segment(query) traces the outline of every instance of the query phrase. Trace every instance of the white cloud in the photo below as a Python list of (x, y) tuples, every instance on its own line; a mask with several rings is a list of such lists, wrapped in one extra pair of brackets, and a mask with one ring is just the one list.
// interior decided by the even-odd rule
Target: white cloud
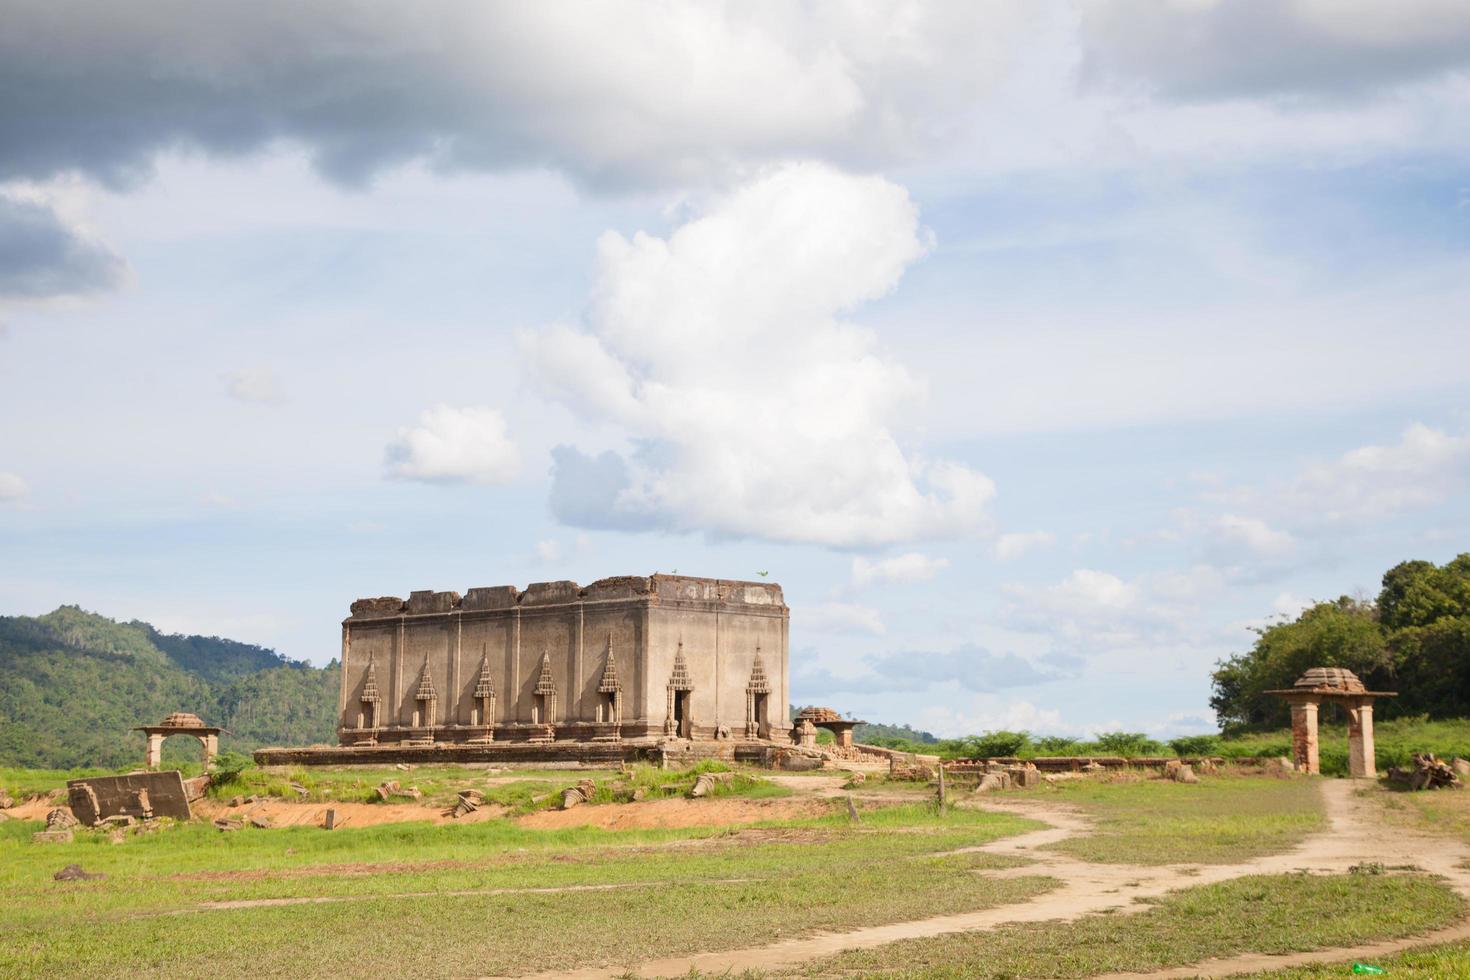
[(1020, 558), (1025, 554), (1038, 548), (1048, 547), (1055, 543), (1055, 534), (1045, 531), (1034, 531), (1030, 532), (1013, 532), (1000, 535), (993, 547), (993, 553), (999, 561), (1008, 561)]
[(1206, 498), (1272, 513), (1282, 522), (1304, 531), (1381, 521), (1398, 513), (1437, 506), (1463, 491), (1470, 483), (1470, 435), (1456, 435), (1416, 422), (1407, 427), (1396, 444), (1368, 445), (1353, 449), (1334, 460), (1307, 466), (1294, 478), (1279, 484), (1239, 487)]
[(534, 551), (536, 561), (543, 564), (555, 563), (563, 557), (563, 551), (560, 542), (553, 539), (537, 541)]
[(13, 473), (5, 472), (0, 472), (0, 503), (21, 501), (29, 495), (29, 487), (25, 480)]
[(417, 426), (400, 428), (397, 439), (386, 449), (385, 462), (388, 477), (429, 482), (499, 484), (507, 483), (519, 473), (521, 461), (519, 448), (508, 436), (506, 422), (500, 410), (478, 406), (456, 407), (440, 404), (422, 413)]
[(930, 557), (918, 552), (913, 552), (886, 559), (871, 561), (860, 556), (852, 558), (851, 579), (853, 587), (860, 588), (883, 582), (908, 583), (931, 580), (941, 571), (950, 565), (947, 559)]
[(612, 424), (627, 436), (633, 451), (592, 457), (566, 446), (555, 451), (553, 509), (564, 522), (586, 527), (655, 528), (846, 547), (880, 545), (985, 529), (994, 485), (979, 471), (902, 446), (898, 431), (924, 387), (880, 348), (873, 333), (840, 319), (843, 314), (890, 291), (927, 246), (905, 189), (880, 178), (847, 176), (820, 164), (798, 164), (774, 169), (720, 200), (664, 240), (641, 232), (629, 240), (613, 232), (602, 236), (588, 333), (557, 326), (522, 337), (523, 349), (550, 393), (593, 420)]
[(1264, 557), (1280, 557), (1295, 550), (1296, 542), (1291, 534), (1271, 528), (1266, 522), (1260, 519), (1225, 513), (1214, 521), (1214, 530), (1228, 543), (1243, 545), (1254, 554)]
[(285, 400), (285, 395), (278, 379), (269, 367), (241, 368), (222, 376), (226, 392), (230, 397), (243, 402), (261, 404), (282, 404)]
[(825, 603), (804, 608), (799, 611), (799, 628), (820, 633), (862, 633), (881, 635), (887, 631), (878, 611), (870, 607), (847, 603)]
[(930, 731), (942, 737), (958, 737), (996, 730), (1025, 731), (1040, 735), (1086, 735), (1084, 729), (1066, 720), (1060, 711), (1039, 707), (1028, 701), (1004, 701), (992, 696), (976, 698), (968, 707), (954, 707), (948, 704), (931, 704), (921, 711), (917, 727)]
[(1273, 602), (1273, 612), (1278, 615), (1294, 619), (1303, 611), (1313, 605), (1313, 600), (1305, 599), (1287, 592), (1281, 592)]

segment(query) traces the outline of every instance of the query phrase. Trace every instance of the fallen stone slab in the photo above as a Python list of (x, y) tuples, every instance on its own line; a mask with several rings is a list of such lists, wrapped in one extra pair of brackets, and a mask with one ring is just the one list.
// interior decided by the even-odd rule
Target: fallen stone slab
[(68, 781), (66, 793), (70, 807), (83, 825), (94, 826), (112, 815), (126, 815), (141, 819), (167, 817), (182, 821), (191, 820), (189, 789), (178, 770), (145, 771), (110, 777), (93, 777)]
[(32, 834), (32, 843), (71, 843), (74, 838), (74, 832), (69, 829), (64, 830), (40, 831)]
[(689, 793), (691, 798), (700, 798), (709, 794), (715, 786), (728, 782), (733, 778), (733, 773), (723, 772), (719, 773), (702, 773), (697, 776), (694, 784)]
[(104, 873), (87, 872), (79, 864), (70, 864), (53, 874), (53, 880), (60, 881), (97, 880), (107, 877)]
[(243, 822), (224, 818), (218, 818), (213, 821), (213, 826), (221, 832), (233, 832), (243, 829)]
[(251, 826), (260, 829), (270, 829), (273, 825), (269, 818), (261, 814), (256, 814), (248, 817), (248, 821)]
[(69, 809), (57, 808), (48, 812), (46, 819), (47, 830), (54, 831), (68, 830), (78, 826), (79, 822)]

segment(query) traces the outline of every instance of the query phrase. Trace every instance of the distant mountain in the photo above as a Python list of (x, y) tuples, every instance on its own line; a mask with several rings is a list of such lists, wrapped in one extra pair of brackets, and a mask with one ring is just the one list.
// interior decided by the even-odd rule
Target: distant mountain
[(910, 742), (929, 744), (938, 743), (938, 738), (930, 732), (915, 729), (908, 725), (898, 725), (873, 723), (859, 725), (854, 730), (854, 739), (859, 742), (873, 744), (880, 740), (895, 739)]
[[(215, 637), (163, 634), (145, 622), (121, 623), (69, 605), (41, 617), (0, 617), (0, 765), (47, 768), (114, 767), (143, 762), (144, 738), (130, 728), (158, 721), (172, 711), (189, 711), (233, 733), (221, 737), (221, 749), (247, 752), (264, 745), (305, 744), (334, 741), (339, 670), (335, 661), (324, 669), (288, 659), (266, 648)], [(165, 743), (165, 759), (198, 759), (198, 744), (186, 738), (172, 738)]]

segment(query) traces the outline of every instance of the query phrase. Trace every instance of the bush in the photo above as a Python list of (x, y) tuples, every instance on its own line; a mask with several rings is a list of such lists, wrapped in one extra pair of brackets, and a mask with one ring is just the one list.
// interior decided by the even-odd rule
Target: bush
[(1033, 747), (1038, 755), (1049, 756), (1075, 755), (1079, 744), (1079, 740), (1069, 736), (1043, 736), (1033, 739)]
[(1177, 755), (1182, 757), (1189, 756), (1206, 756), (1219, 755), (1221, 738), (1217, 735), (1194, 735), (1180, 737), (1170, 740), (1169, 745)]
[(1164, 747), (1143, 733), (1117, 732), (1101, 733), (1095, 738), (1094, 743), (1100, 754), (1105, 754), (1128, 757), (1157, 755), (1162, 752)]
[(223, 786), (234, 782), (240, 778), (241, 774), (254, 766), (252, 758), (244, 754), (233, 752), (224, 752), (214, 758), (209, 766), (209, 774), (214, 785)]
[(1031, 739), (1029, 733), (1000, 730), (985, 732), (977, 736), (970, 736), (966, 741), (970, 743), (970, 752), (977, 757), (1005, 757), (1016, 756), (1030, 745)]

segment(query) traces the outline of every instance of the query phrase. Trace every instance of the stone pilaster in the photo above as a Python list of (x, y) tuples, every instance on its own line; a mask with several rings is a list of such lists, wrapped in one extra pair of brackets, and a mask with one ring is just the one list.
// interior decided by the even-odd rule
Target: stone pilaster
[(1320, 773), (1318, 729), (1318, 716), (1319, 702), (1315, 699), (1300, 698), (1291, 700), (1292, 737), (1294, 762), (1299, 771), (1315, 774)]

